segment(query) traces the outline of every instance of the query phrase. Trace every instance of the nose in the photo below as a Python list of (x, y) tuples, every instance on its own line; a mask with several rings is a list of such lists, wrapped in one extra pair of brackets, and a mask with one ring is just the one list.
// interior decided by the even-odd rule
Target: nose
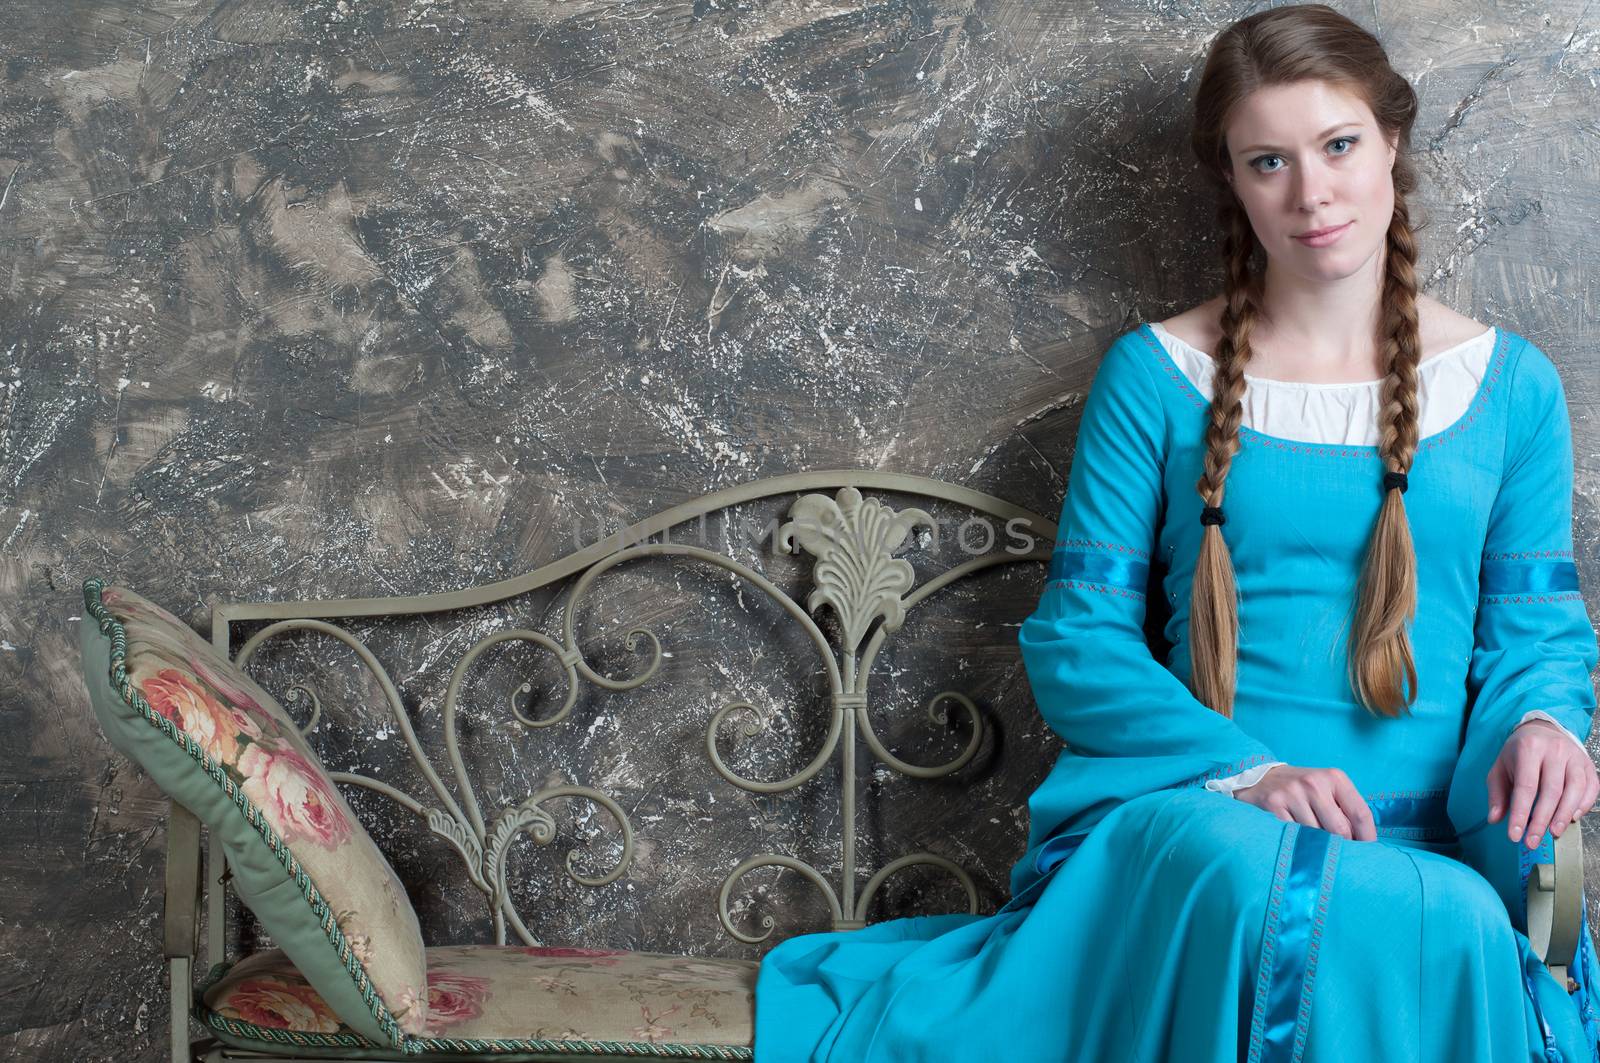
[(1298, 168), (1296, 185), (1294, 190), (1299, 210), (1306, 213), (1318, 213), (1329, 201), (1330, 178), (1323, 167), (1317, 163), (1309, 163)]

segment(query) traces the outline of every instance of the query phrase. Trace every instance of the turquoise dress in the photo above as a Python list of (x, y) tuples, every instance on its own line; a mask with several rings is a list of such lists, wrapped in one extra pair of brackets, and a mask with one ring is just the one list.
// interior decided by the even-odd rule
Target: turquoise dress
[[(755, 1061), (1115, 1061), (1379, 1063), (1596, 1063), (1599, 1031), (1590, 984), (1600, 973), (1586, 920), (1570, 991), (1535, 956), (1525, 935), (1527, 871), (1552, 845), (1532, 852), (1486, 820), (1488, 769), (1524, 712), (1540, 709), (1586, 738), (1596, 700), (1589, 676), (1600, 657), (1572, 560), (1572, 437), (1561, 381), (1551, 360), (1527, 339), (1501, 328), (1473, 401), (1453, 424), (1420, 440), (1405, 499), (1418, 562), (1418, 610), (1411, 632), (1420, 690), (1409, 716), (1372, 717), (1347, 687), (1344, 642), (1359, 570), (1380, 503), (1383, 469), (1375, 447), (1296, 442), (1244, 428), (1223, 503), (1241, 605), (1235, 718), (1210, 711), (1188, 691), (1187, 608), (1198, 542), (1205, 401), (1146, 324), (1117, 337), (1099, 366), (1083, 411), (1051, 568), (1039, 605), (1020, 627), (1019, 646), (1039, 711), (1067, 746), (1029, 801), (1029, 846), (1010, 873), (1011, 898), (997, 913), (900, 917), (853, 931), (802, 934), (779, 943), (763, 959), (756, 988)], [(1203, 784), (1269, 761), (1344, 769), (1376, 814), (1379, 839), (1359, 842), (1290, 822)], [(1166, 661), (1155, 659), (1142, 632), (1153, 562), (1171, 610)]]

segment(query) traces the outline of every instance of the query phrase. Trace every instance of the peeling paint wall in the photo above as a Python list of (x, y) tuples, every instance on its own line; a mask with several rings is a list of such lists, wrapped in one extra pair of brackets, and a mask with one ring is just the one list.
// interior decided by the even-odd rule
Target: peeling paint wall
[[(325, 2), (55, 4), (18, 0), (0, 15), (0, 757), (5, 883), (0, 908), (0, 1056), (35, 1060), (163, 1059), (167, 992), (159, 957), (164, 799), (97, 731), (76, 668), (80, 581), (97, 572), (135, 588), (206, 631), (214, 602), (430, 592), (480, 584), (530, 570), (631, 522), (713, 489), (804, 469), (869, 466), (967, 484), (1054, 516), (1085, 388), (1110, 337), (1208, 298), (1219, 288), (1214, 237), (1185, 153), (1186, 109), (1208, 38), (1252, 5), (1002, 2), (982, 4)], [(545, 942), (757, 957), (718, 926), (714, 891), (738, 860), (768, 849), (808, 860), (838, 883), (837, 769), (786, 796), (749, 795), (714, 777), (702, 751), (711, 714), (741, 698), (770, 715), (767, 732), (723, 735), (731, 766), (761, 779), (794, 773), (819, 749), (828, 723), (818, 656), (781, 609), (718, 573), (665, 559), (617, 570), (596, 584), (578, 617), (586, 651), (606, 674), (636, 674), (623, 632), (647, 625), (671, 655), (641, 691), (584, 690), (564, 725), (527, 733), (514, 721), (506, 694), (526, 679), (545, 715), (566, 695), (560, 668), (533, 648), (508, 649), (475, 674), (461, 711), (465, 752), (491, 807), (564, 780), (612, 792), (631, 815), (640, 847), (626, 883), (590, 891), (565, 878), (560, 860), (576, 840), (589, 873), (607, 867), (616, 836), (602, 812), (572, 804), (557, 845), (516, 849), (514, 895)], [(1417, 134), (1426, 290), (1462, 311), (1529, 335), (1561, 365), (1576, 435), (1576, 549), (1585, 587), (1600, 587), (1600, 365), (1593, 233), (1600, 224), (1600, 12), (1576, 0), (1542, 6), (1429, 1), (1340, 6), (1381, 35), (1423, 98)], [(1013, 641), (1040, 574), (1016, 567), (969, 581), (911, 619), (876, 666), (875, 715), (889, 748), (917, 763), (948, 759), (968, 732), (930, 722), (922, 707), (947, 686), (975, 698), (992, 730), (977, 761), (948, 781), (912, 781), (863, 761), (860, 865), (870, 869), (923, 844), (974, 869), (982, 909), (999, 905), (1027, 826), (1024, 801), (1057, 749), (1031, 705)], [(370, 684), (336, 648), (298, 639), (262, 656), (274, 690), (310, 679), (330, 706), (317, 741), (331, 763), (422, 789)], [(466, 621), (367, 627), (437, 760), (441, 686), (473, 638), (509, 623), (557, 631), (566, 595), (549, 591)], [(488, 940), (489, 918), (447, 849), (379, 800), (351, 798), (393, 856), (434, 942)], [(825, 925), (825, 904), (798, 875), (757, 872), (733, 896), (734, 917), (747, 932), (772, 915), (778, 936)], [(889, 881), (873, 917), (959, 905), (950, 879), (914, 870)], [(707, 541), (803, 591), (806, 569), (714, 521)], [(949, 558), (916, 555), (923, 578)]]

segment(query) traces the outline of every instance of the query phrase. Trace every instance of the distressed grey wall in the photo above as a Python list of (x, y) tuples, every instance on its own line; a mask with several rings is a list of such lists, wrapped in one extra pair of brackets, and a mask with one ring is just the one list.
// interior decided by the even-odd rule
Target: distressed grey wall
[[(0, 712), (0, 869), (0, 1055), (23, 1059), (159, 1059), (167, 1004), (158, 955), (163, 800), (102, 738), (86, 708), (71, 624), (86, 575), (126, 582), (205, 630), (214, 601), (449, 590), (537, 567), (610, 530), (710, 489), (799, 469), (870, 465), (967, 483), (1055, 516), (1084, 389), (1110, 337), (1215, 293), (1214, 240), (1183, 147), (1187, 101), (1210, 34), (1260, 4), (1006, 1), (962, 4), (392, 2), (81, 3), (11, 0), (0, 12)], [(716, 781), (695, 754), (712, 710), (739, 696), (766, 706), (779, 722), (735, 764), (769, 779), (799, 768), (821, 738), (817, 668), (775, 611), (700, 570), (660, 563), (613, 576), (582, 620), (608, 672), (635, 666), (607, 622), (647, 622), (674, 653), (654, 694), (583, 693), (569, 727), (518, 737), (495, 693), (525, 674), (559, 698), (555, 669), (533, 652), (508, 654), (483, 676), (467, 713), (469, 755), (498, 794), (562, 777), (607, 788), (631, 810), (645, 850), (629, 886), (588, 894), (559, 877), (559, 853), (519, 849), (519, 901), (548, 942), (757, 955), (722, 935), (710, 891), (743, 856), (772, 847), (838, 871), (830, 785), (755, 800)], [(1577, 436), (1577, 557), (1591, 598), (1600, 586), (1600, 264), (1600, 10), (1578, 0), (1538, 3), (1388, 2), (1340, 6), (1377, 30), (1420, 91), (1426, 288), (1453, 307), (1529, 335), (1561, 365)], [(997, 731), (961, 785), (864, 774), (863, 858), (869, 868), (921, 842), (978, 867), (983, 906), (998, 905), (1025, 826), (1024, 799), (1056, 748), (1033, 713), (1010, 639), (1038, 590), (1038, 570), (978, 580), (906, 631), (878, 698), (894, 748), (926, 761), (952, 755), (965, 738), (916, 716), (932, 692), (954, 684), (983, 703)], [(439, 844), (363, 799), (436, 940), (486, 940), (489, 922)], [(415, 781), (359, 682), (321, 740), (330, 761)], [(428, 737), (438, 690), (403, 659), (428, 650), (448, 668), (467, 643), (441, 630), (377, 632)], [(745, 925), (773, 913), (780, 935), (821, 925), (822, 905), (794, 875), (752, 877)], [(878, 913), (957, 903), (947, 880), (914, 873), (888, 891)], [(545, 595), (510, 616), (550, 625), (561, 601)]]

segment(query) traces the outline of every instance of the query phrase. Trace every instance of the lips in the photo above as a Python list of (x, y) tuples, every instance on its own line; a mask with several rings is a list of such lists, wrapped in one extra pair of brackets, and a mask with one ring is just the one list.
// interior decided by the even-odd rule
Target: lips
[(1315, 230), (1306, 231), (1295, 235), (1297, 239), (1310, 239), (1328, 235), (1333, 233), (1352, 223), (1347, 222), (1341, 225), (1337, 225)]

